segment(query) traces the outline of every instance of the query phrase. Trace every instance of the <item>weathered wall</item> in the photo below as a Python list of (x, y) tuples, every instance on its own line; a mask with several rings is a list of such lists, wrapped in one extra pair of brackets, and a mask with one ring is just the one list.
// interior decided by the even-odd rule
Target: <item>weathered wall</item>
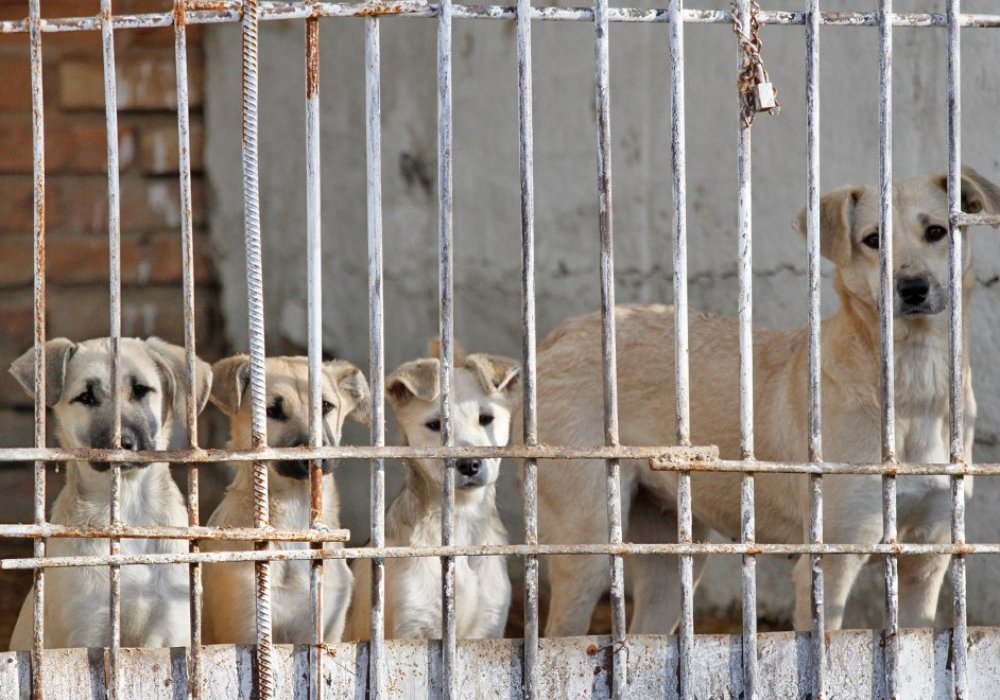
[[(514, 24), (507, 22), (454, 22), (456, 330), (469, 348), (520, 355), (519, 287), (520, 247)], [(599, 302), (592, 26), (587, 23), (535, 23), (534, 31), (538, 328), (542, 336), (566, 316), (594, 310)], [(386, 337), (389, 368), (420, 353), (437, 324), (435, 27), (432, 21), (388, 18), (382, 22)], [(671, 299), (668, 26), (614, 25), (610, 34), (617, 294), (621, 302)], [(322, 23), (324, 349), (367, 367), (366, 241), (363, 49), (364, 22), (348, 20)], [(261, 176), (268, 342), (274, 351), (305, 348), (304, 35), (302, 23), (266, 22), (261, 39)], [(691, 307), (726, 314), (736, 313), (736, 188), (735, 41), (730, 27), (687, 25), (688, 196)], [(765, 58), (784, 107), (779, 118), (762, 117), (754, 131), (755, 321), (762, 326), (790, 327), (806, 323), (805, 247), (789, 223), (805, 202), (804, 29), (765, 27)], [(245, 295), (239, 148), (239, 28), (212, 28), (207, 43), (207, 165), (214, 196), (211, 227), (230, 342), (245, 348)], [(822, 180), (824, 189), (877, 178), (877, 30), (828, 28), (822, 30)], [(940, 171), (946, 163), (945, 30), (898, 30), (895, 36), (895, 166), (898, 177)], [(1000, 323), (1000, 249), (992, 230), (973, 230), (978, 279), (972, 310), (972, 354), (980, 406), (976, 458), (997, 460), (1000, 375), (990, 358)], [(1000, 34), (983, 29), (964, 32), (964, 160), (1000, 181), (1000, 152), (995, 141), (995, 116), (1000, 108)], [(696, 598), (705, 611), (738, 610), (738, 558), (713, 560)], [(1000, 624), (1000, 601), (993, 585), (1000, 565), (974, 558), (969, 565), (970, 622)], [(763, 561), (759, 569), (761, 615), (780, 622), (789, 620), (791, 593), (788, 561)], [(980, 478), (969, 512), (969, 541), (995, 541), (1000, 527), (1000, 489)], [(342, 467), (344, 521), (363, 540), (367, 529), (367, 467), (360, 464)], [(505, 520), (516, 537), (522, 516), (510, 464), (502, 484)], [(880, 614), (879, 566), (869, 567), (868, 613), (848, 622), (874, 622)], [(897, 11), (941, 9), (928, 1), (897, 3)], [(823, 289), (825, 314), (837, 307), (830, 283)], [(966, 1), (965, 12), (988, 11), (991, 3)], [(690, 6), (722, 9), (725, 0), (699, 0)], [(836, 9), (870, 9), (870, 3), (850, 2)]]

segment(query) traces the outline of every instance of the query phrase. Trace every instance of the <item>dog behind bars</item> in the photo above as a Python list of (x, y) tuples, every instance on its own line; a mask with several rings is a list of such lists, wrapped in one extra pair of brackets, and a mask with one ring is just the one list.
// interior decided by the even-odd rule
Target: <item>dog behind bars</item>
[[(74, 343), (65, 339), (52, 339), (46, 345), (46, 398), (55, 418), (57, 440), (62, 447), (111, 448), (115, 417), (110, 394), (110, 341), (106, 338)], [(120, 343), (121, 381), (121, 448), (130, 451), (167, 450), (173, 429), (184, 415), (186, 376), (184, 349), (155, 338), (144, 340), (125, 338)], [(189, 592), (187, 567), (179, 564), (165, 565), (133, 565), (121, 567), (121, 645), (128, 647), (182, 647), (189, 643)], [(107, 567), (52, 568), (46, 575), (44, 646), (49, 647), (106, 647), (110, 645), (110, 575)], [(186, 526), (187, 516), (180, 490), (173, 481), (167, 463), (124, 463), (121, 467), (120, 514), (124, 526)], [(107, 527), (110, 523), (111, 468), (107, 462), (76, 462), (67, 463), (66, 483), (53, 505), (51, 523), (87, 527)], [(107, 555), (109, 540), (54, 538), (47, 540), (47, 556)], [(187, 552), (187, 544), (182, 540), (124, 539), (120, 550), (127, 555)], [(22, 607), (11, 641), (12, 650), (30, 649), (32, 642), (33, 592), (29, 594)], [(35, 394), (34, 350), (29, 350), (11, 364), (10, 372), (31, 396)], [(197, 359), (194, 383), (199, 413), (208, 399), (212, 376), (209, 364)]]
[[(899, 181), (893, 188), (894, 310), (896, 454), (900, 462), (945, 463), (949, 461), (949, 332), (946, 285), (949, 278), (946, 176)], [(861, 186), (839, 189), (821, 198), (821, 254), (834, 264), (840, 309), (822, 323), (822, 417), (824, 457), (828, 462), (881, 462), (879, 308), (879, 189)], [(672, 444), (675, 436), (674, 309), (667, 306), (622, 306), (616, 310), (621, 444), (630, 445)], [(552, 445), (603, 444), (601, 316), (589, 315), (565, 321), (543, 341), (538, 357), (540, 441)], [(807, 462), (808, 334), (805, 328), (787, 332), (758, 329), (753, 334), (755, 442), (757, 460)], [(690, 314), (691, 429), (694, 445), (718, 445), (724, 459), (740, 458), (738, 325), (735, 319)], [(547, 543), (607, 541), (605, 466), (599, 459), (573, 464), (541, 462), (538, 473), (540, 537)], [(879, 476), (833, 475), (824, 479), (824, 542), (874, 544), (882, 538), (882, 502)], [(550, 562), (551, 599), (547, 635), (585, 634), (595, 604), (609, 581), (607, 558), (556, 556)], [(808, 542), (809, 506), (808, 480), (800, 474), (760, 474), (756, 475), (757, 542)], [(950, 542), (950, 484), (947, 476), (902, 476), (898, 478), (898, 529), (900, 542)], [(650, 541), (651, 507), (664, 509), (655, 538), (676, 539), (676, 472), (651, 471), (647, 463), (625, 460), (621, 467), (622, 517), (627, 528), (634, 502), (639, 520), (628, 539)], [(667, 557), (632, 557), (635, 607), (631, 632), (669, 632), (680, 615), (677, 565)], [(899, 557), (899, 624), (903, 627), (932, 627), (948, 556), (922, 555)], [(704, 539), (709, 527), (737, 540), (740, 533), (740, 476), (696, 471), (692, 477), (695, 539)], [(847, 598), (867, 555), (849, 554), (824, 558), (826, 623), (831, 630), (842, 627)], [(962, 204), (965, 212), (1000, 212), (1000, 188), (970, 169), (962, 177)], [(794, 571), (796, 629), (810, 628), (810, 577), (808, 557), (801, 557)], [(970, 459), (976, 410), (968, 362), (965, 358), (960, 379), (964, 393), (964, 450)], [(974, 280), (968, 246), (962, 264), (964, 298), (967, 302)], [(805, 234), (804, 212), (794, 228)], [(704, 556), (695, 558), (699, 573)]]
[[(520, 399), (519, 365), (513, 359), (485, 354), (465, 354), (460, 350), (455, 353), (451, 402), (452, 435), (456, 446), (505, 446), (509, 440), (512, 414)], [(441, 638), (441, 565), (438, 557), (390, 558), (385, 561), (385, 633), (388, 638)], [(439, 459), (405, 459), (406, 484), (388, 510), (385, 523), (385, 546), (437, 546), (441, 544), (444, 461)], [(500, 638), (504, 631), (510, 600), (510, 582), (504, 557), (456, 557), (456, 634), (461, 638)], [(431, 357), (406, 362), (386, 379), (386, 392), (401, 429), (403, 444), (416, 447), (441, 446), (441, 419), (438, 348), (434, 340), (427, 352)], [(454, 520), (454, 545), (506, 545), (507, 535), (496, 508), (496, 484), (501, 460), (470, 457), (457, 460)], [(357, 585), (345, 639), (364, 640), (370, 637), (371, 561), (359, 559), (355, 565)]]
[[(204, 638), (206, 643), (253, 644), (256, 640), (254, 564), (250, 562), (205, 565), (204, 572)], [(309, 365), (306, 357), (277, 357), (266, 359), (266, 389), (267, 443), (274, 447), (301, 447), (309, 445)], [(309, 644), (314, 642), (308, 561), (290, 561), (271, 564), (273, 633), (275, 643)], [(323, 363), (321, 376), (323, 445), (340, 445), (343, 424), (347, 419), (367, 424), (370, 414), (370, 398), (366, 380), (359, 369), (344, 360)], [(280, 529), (306, 529), (311, 527), (310, 460), (273, 461), (268, 464), (270, 526)], [(211, 399), (230, 419), (229, 449), (247, 449), (251, 447), (250, 363), (247, 355), (237, 355), (217, 362), (213, 368), (215, 379)], [(340, 641), (353, 584), (352, 573), (343, 559), (330, 559), (323, 566), (324, 641), (331, 644)], [(237, 465), (235, 477), (208, 522), (211, 527), (252, 527), (254, 523), (253, 471), (250, 462)], [(324, 460), (322, 467), (322, 523), (329, 528), (339, 528), (339, 496), (333, 474), (334, 460)], [(252, 542), (205, 541), (203, 550), (251, 550)], [(291, 550), (308, 548), (308, 543), (274, 542), (271, 549)], [(325, 543), (324, 549), (339, 548), (338, 543)]]

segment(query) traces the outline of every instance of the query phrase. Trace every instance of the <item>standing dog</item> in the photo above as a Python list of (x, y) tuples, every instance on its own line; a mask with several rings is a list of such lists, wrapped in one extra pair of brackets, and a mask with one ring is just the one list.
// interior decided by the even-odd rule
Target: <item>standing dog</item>
[[(56, 421), (57, 442), (64, 447), (110, 448), (115, 418), (110, 397), (110, 344), (107, 338), (74, 343), (61, 337), (47, 342), (46, 395)], [(156, 338), (144, 340), (125, 338), (120, 341), (121, 385), (121, 448), (136, 451), (167, 449), (174, 425), (183, 415), (186, 363), (183, 349)], [(121, 645), (128, 647), (182, 647), (189, 643), (189, 589), (186, 565), (131, 565), (121, 567)], [(45, 647), (106, 647), (110, 645), (110, 581), (107, 567), (55, 568), (46, 573)], [(180, 491), (173, 480), (167, 463), (122, 464), (120, 507), (122, 524), (132, 526), (187, 526), (187, 515)], [(92, 527), (109, 526), (111, 472), (109, 463), (69, 462), (65, 484), (53, 506), (51, 523)], [(52, 538), (46, 542), (48, 556), (107, 555), (109, 540)], [(123, 539), (121, 552), (128, 555), (187, 552), (187, 543), (181, 540)], [(33, 593), (29, 593), (20, 613), (11, 641), (12, 650), (31, 648)], [(11, 364), (10, 371), (29, 394), (34, 395), (34, 350), (29, 350)], [(199, 413), (206, 403), (212, 379), (209, 364), (197, 360), (195, 382)]]
[[(484, 354), (472, 354), (462, 358), (456, 353), (453, 375), (451, 416), (455, 446), (504, 446), (509, 442), (512, 413), (520, 401), (519, 365), (512, 359)], [(441, 565), (438, 557), (386, 559), (385, 626), (387, 638), (441, 638)], [(456, 629), (459, 638), (500, 638), (504, 631), (510, 600), (510, 582), (504, 557), (456, 557)], [(443, 459), (405, 460), (406, 484), (388, 510), (385, 526), (385, 546), (435, 546), (441, 544), (443, 475)], [(403, 364), (387, 378), (387, 394), (402, 431), (403, 444), (416, 447), (431, 447), (441, 445), (439, 359), (426, 357)], [(455, 545), (506, 545), (507, 535), (496, 508), (496, 483), (500, 459), (463, 458), (457, 461), (454, 538)], [(348, 624), (347, 640), (368, 640), (371, 585), (371, 568), (369, 560), (359, 560), (355, 566), (358, 584)]]
[[(206, 643), (253, 644), (256, 640), (254, 563), (248, 562), (205, 565), (204, 572), (204, 635)], [(268, 445), (275, 447), (296, 447), (309, 445), (309, 383), (308, 360), (304, 357), (278, 357), (266, 359), (266, 404)], [(308, 560), (272, 563), (273, 638), (276, 643), (309, 644), (315, 640), (312, 622)], [(323, 364), (322, 404), (325, 445), (339, 445), (345, 419), (367, 424), (370, 413), (370, 395), (362, 372), (349, 362), (334, 361)], [(268, 467), (270, 524), (277, 529), (305, 529), (310, 527), (310, 460), (270, 462)], [(237, 355), (214, 364), (215, 381), (211, 399), (229, 418), (231, 432), (228, 446), (231, 450), (251, 448), (251, 404), (247, 398), (250, 375), (249, 356)], [(339, 643), (354, 581), (346, 562), (341, 559), (326, 560), (323, 569), (324, 603), (324, 642)], [(253, 471), (250, 462), (238, 465), (234, 479), (208, 522), (211, 527), (253, 527), (254, 517)], [(330, 528), (339, 528), (339, 496), (332, 471), (335, 462), (326, 459), (322, 471), (323, 524)], [(251, 550), (252, 542), (205, 541), (204, 550)], [(307, 549), (308, 543), (271, 543), (273, 550)], [(338, 543), (325, 543), (324, 549), (340, 548)]]
[[(945, 176), (899, 181), (893, 190), (896, 450), (900, 462), (943, 463), (949, 462), (949, 368), (947, 298), (949, 225)], [(879, 199), (877, 187), (849, 187), (827, 194), (821, 202), (821, 253), (834, 264), (840, 309), (822, 323), (822, 390), (824, 458), (831, 462), (880, 462)], [(675, 419), (674, 310), (667, 306), (619, 307), (616, 311), (621, 443), (635, 445), (672, 444)], [(566, 321), (545, 339), (538, 357), (540, 442), (553, 445), (602, 444), (601, 318), (591, 315)], [(767, 461), (807, 461), (808, 330), (783, 331), (754, 331), (755, 423), (756, 458)], [(692, 442), (718, 445), (723, 458), (739, 459), (738, 328), (735, 319), (692, 314), (689, 320)], [(567, 465), (542, 462), (538, 473), (540, 533), (546, 542), (606, 542), (605, 466), (600, 460)], [(550, 560), (551, 602), (547, 635), (585, 634), (596, 601), (608, 584), (607, 558), (558, 556)], [(880, 477), (835, 474), (824, 479), (825, 542), (877, 544), (882, 532)], [(758, 473), (756, 493), (757, 537), (760, 542), (802, 542), (808, 535), (809, 496), (804, 475)], [(950, 542), (950, 483), (945, 475), (898, 478), (898, 528), (900, 541), (940, 543)], [(928, 555), (899, 558), (900, 626), (931, 627), (949, 557)], [(735, 539), (740, 533), (739, 474), (697, 473), (692, 477), (694, 522), (703, 534), (706, 526)], [(633, 619), (633, 629), (668, 631), (677, 623), (679, 598), (677, 568), (644, 561), (636, 570), (636, 605), (647, 619)], [(652, 471), (645, 462), (622, 462), (623, 519), (626, 526), (635, 493), (641, 489), (674, 513), (677, 473)], [(824, 558), (827, 626), (841, 628), (846, 600), (867, 555), (838, 555)], [(1000, 188), (969, 169), (962, 178), (963, 210), (1000, 212)], [(801, 557), (794, 571), (796, 628), (810, 627), (808, 559)], [(966, 456), (971, 455), (976, 410), (968, 364), (963, 365)], [(968, 247), (963, 260), (964, 296), (968, 299), (974, 279)], [(664, 534), (676, 534), (672, 515), (665, 515)], [(795, 228), (805, 233), (805, 213), (798, 217)], [(659, 582), (643, 580), (659, 570)]]

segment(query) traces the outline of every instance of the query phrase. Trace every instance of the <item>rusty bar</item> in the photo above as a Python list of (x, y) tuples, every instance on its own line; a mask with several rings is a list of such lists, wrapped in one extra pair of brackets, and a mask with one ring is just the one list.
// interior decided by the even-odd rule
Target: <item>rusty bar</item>
[[(521, 301), (523, 380), (523, 442), (530, 446), (538, 445), (535, 279), (533, 85), (532, 67), (531, 0), (518, 0), (516, 25), (521, 235)], [(541, 698), (539, 670), (539, 565), (537, 557), (525, 557), (524, 588), (523, 676), (522, 687), (524, 697), (530, 700)], [(538, 544), (537, 460), (525, 460), (523, 481), (525, 544)]]
[[(609, 0), (595, 0), (594, 13), (596, 76), (598, 208), (600, 243), (603, 397), (605, 443), (613, 446), (619, 443), (617, 396), (614, 269), (611, 131), (610, 124), (610, 65), (607, 11)], [(621, 556), (612, 555), (609, 562), (610, 572), (613, 659), (611, 686), (612, 697), (617, 699), (627, 696), (627, 651), (625, 605), (624, 566)], [(620, 462), (614, 458), (607, 460), (607, 506), (609, 543), (621, 544), (623, 535), (620, 487)]]
[[(178, 141), (182, 247), (184, 340), (186, 373), (185, 419), (189, 449), (198, 446), (197, 418), (195, 308), (194, 293), (193, 205), (191, 183), (190, 132), (185, 5), (184, 0), (175, 0), (174, 9), (175, 66), (177, 86)], [(202, 697), (202, 617), (201, 613), (203, 594), (201, 564), (193, 563), (189, 567), (190, 602), (190, 644), (188, 678), (188, 697), (198, 700)], [(186, 468), (188, 525), (193, 528), (199, 526), (199, 470), (189, 463)], [(199, 544), (193, 538), (189, 545), (189, 552), (199, 552)]]
[[(690, 446), (690, 421), (688, 315), (686, 196), (686, 142), (684, 60), (684, 22), (677, 19), (683, 14), (683, 0), (672, 0), (670, 10), (671, 161), (673, 185), (673, 285), (675, 318), (676, 430), (677, 443), (682, 447)], [(678, 558), (680, 584), (681, 610), (678, 644), (678, 685), (680, 697), (689, 698), (693, 694), (691, 673), (694, 636), (693, 599), (694, 589), (692, 556), (684, 555)], [(691, 471), (683, 471), (678, 474), (678, 543), (692, 543)]]
[(43, 567), (50, 568), (146, 565), (275, 561), (302, 561), (316, 558), (348, 560), (382, 558), (440, 557), (590, 555), (621, 556), (654, 555), (809, 555), (813, 554), (838, 555), (912, 556), (917, 555), (1000, 555), (1000, 543), (947, 544), (900, 543), (889, 545), (881, 543), (865, 544), (831, 544), (715, 543), (692, 543), (546, 544), (468, 545), (404, 547), (273, 550), (261, 551), (230, 551), (164, 554), (102, 555), (36, 558), (16, 558), (0, 560), (0, 570), (29, 570)]
[[(251, 415), (252, 446), (259, 449), (266, 446), (266, 421), (265, 408), (266, 394), (263, 283), (258, 157), (258, 59), (259, 13), (258, 0), (242, 0), (242, 156), (244, 199), (244, 215), (248, 304), (248, 327), (250, 358)], [(270, 700), (275, 693), (270, 585), (270, 565), (265, 559), (255, 565), (255, 610), (257, 633), (257, 692), (260, 700)], [(256, 460), (253, 465), (254, 501), (254, 526), (266, 529), (269, 525), (268, 464)], [(261, 540), (254, 545), (259, 553), (268, 546)]]
[[(822, 462), (822, 433), (821, 394), (822, 384), (820, 292), (821, 278), (820, 203), (820, 76), (819, 0), (806, 0), (806, 88), (807, 142), (807, 232), (809, 308), (808, 316), (809, 342), (809, 416), (808, 460), (814, 463)], [(812, 555), (810, 559), (810, 598), (812, 673), (811, 682), (813, 699), (821, 700), (825, 698), (825, 666), (826, 660), (823, 560), (821, 555)], [(810, 511), (809, 540), (813, 545), (823, 543), (823, 475), (811, 475), (809, 479)]]
[(970, 214), (959, 211), (952, 213), (952, 226), (958, 227), (977, 226), (991, 226), (996, 227), (1000, 226), (1000, 215), (986, 213)]
[[(442, 0), (439, 5), (437, 57), (438, 61), (438, 114), (439, 292), (441, 439), (444, 446), (453, 446), (451, 406), (454, 330), (453, 321), (453, 210), (452, 191), (453, 139), (452, 104), (452, 0)], [(456, 700), (460, 695), (457, 667), (457, 632), (455, 616), (455, 558), (446, 555), (442, 560), (442, 631), (443, 695), (447, 700)], [(454, 532), (455, 461), (446, 458), (443, 483), (442, 528), (442, 543), (446, 546), (452, 544)]]
[[(438, 6), (426, 4), (420, 0), (403, 0), (391, 3), (376, 1), (364, 3), (324, 3), (320, 9), (313, 9), (311, 0), (300, 0), (296, 2), (265, 2), (261, 4), (260, 19), (269, 20), (342, 17), (403, 16), (434, 18), (438, 17)], [(194, 2), (187, 12), (188, 24), (211, 24), (240, 22), (242, 14), (241, 0), (229, 0), (220, 3), (212, 2), (200, 7)], [(647, 23), (665, 23), (669, 21), (669, 8), (609, 8), (608, 22)], [(169, 27), (174, 23), (172, 13), (140, 13), (113, 17), (112, 22), (113, 29), (129, 29)], [(460, 5), (453, 10), (453, 17), (459, 19), (487, 19), (516, 20), (516, 7), (500, 5)], [(91, 15), (42, 20), (41, 27), (42, 32), (100, 31), (100, 16)], [(822, 12), (820, 25), (854, 27), (874, 27), (878, 25), (878, 12)], [(532, 20), (593, 21), (593, 9), (584, 7), (536, 7), (531, 14)], [(947, 27), (948, 19), (946, 13), (895, 13), (892, 22), (897, 27)], [(732, 25), (732, 12), (721, 10), (685, 10), (684, 23)], [(762, 25), (805, 25), (807, 13), (791, 11), (762, 11), (759, 16)], [(1000, 14), (968, 13), (960, 16), (959, 26), (967, 28), (1000, 28)], [(29, 32), (30, 19), (0, 21), (0, 34)]]
[[(121, 270), (120, 203), (115, 52), (111, 0), (101, 0), (101, 27), (105, 108), (107, 140), (109, 268), (109, 295), (110, 321), (109, 336), (111, 353), (110, 376), (110, 392), (113, 418), (111, 440), (112, 447), (121, 447), (121, 374), (120, 351), (121, 325)], [(119, 567), (112, 565), (110, 569), (110, 630), (108, 700), (116, 700), (119, 696), (119, 656), (121, 636), (121, 573)], [(121, 465), (116, 463), (111, 467), (110, 498), (110, 518), (112, 526), (121, 524)], [(121, 542), (115, 538), (109, 541), (110, 554), (114, 556), (121, 552)]]
[(268, 529), (265, 533), (253, 528), (224, 528), (194, 525), (186, 527), (154, 526), (81, 526), (41, 523), (37, 524), (0, 524), (0, 538), (62, 538), (105, 539), (112, 538), (135, 539), (177, 539), (194, 541), (203, 540), (288, 542), (347, 542), (351, 533), (345, 529), (291, 530)]
[[(366, 125), (368, 268), (369, 323), (369, 374), (372, 408), (370, 439), (373, 447), (385, 446), (385, 421), (384, 386), (385, 372), (383, 282), (381, 131), (381, 92), (380, 23), (377, 17), (366, 18), (365, 60), (366, 70)], [(388, 695), (385, 641), (385, 603), (384, 559), (371, 559), (371, 599), (369, 655), (369, 697), (378, 700)], [(370, 522), (372, 547), (385, 547), (385, 463), (383, 458), (373, 458), (370, 463)]]
[[(963, 227), (952, 224), (949, 239), (949, 306), (950, 386), (950, 460), (956, 464), (972, 458), (966, 453), (963, 370), (964, 366), (963, 251)], [(950, 220), (961, 214), (961, 39), (959, 26), (960, 0), (947, 0), (948, 26), (947, 38), (948, 60), (948, 203)], [(952, 561), (953, 612), (952, 644), (954, 696), (960, 700), (969, 696), (967, 664), (968, 650), (966, 568), (965, 557), (959, 552)], [(965, 478), (956, 475), (952, 480), (952, 543), (960, 545), (965, 543)]]
[[(320, 43), (318, 18), (308, 18), (305, 23), (305, 103), (307, 247), (307, 331), (309, 382), (309, 446), (316, 447), (323, 445), (324, 439), (321, 380), (322, 376), (322, 279), (320, 107)], [(310, 568), (310, 595), (314, 642), (310, 655), (310, 693), (315, 700), (323, 700), (322, 674), (324, 634), (323, 593), (323, 559), (313, 559)], [(323, 519), (323, 460), (310, 460), (310, 528), (322, 530), (325, 526)], [(322, 543), (313, 543), (312, 548), (322, 548)]]
[[(45, 161), (43, 72), (40, 0), (29, 0), (30, 46), (33, 146), (33, 273), (34, 393), (34, 446), (44, 449), (46, 444), (46, 409), (47, 405), (46, 366), (46, 332), (45, 309), (46, 287), (45, 268)], [(33, 700), (42, 700), (45, 693), (43, 666), (45, 588), (44, 568), (33, 571), (33, 607), (32, 614), (33, 632), (31, 654), (31, 691)], [(33, 466), (33, 517), (37, 527), (46, 522), (46, 465), (44, 461), (36, 461)], [(44, 540), (38, 538), (33, 544), (33, 555), (38, 558), (46, 558), (46, 545)]]
[[(894, 350), (893, 327), (894, 291), (893, 282), (893, 198), (892, 173), (892, 0), (879, 0), (879, 145), (880, 233), (879, 257), (880, 269), (880, 320), (882, 428), (882, 460), (890, 465), (896, 461), (894, 394)], [(884, 568), (886, 621), (884, 633), (886, 694), (890, 699), (898, 696), (899, 651), (898, 640), (898, 561), (894, 555), (888, 554), (885, 558)], [(883, 543), (894, 544), (897, 539), (897, 488), (895, 474), (884, 474), (882, 479)]]
[[(739, 400), (741, 459), (751, 464), (754, 460), (754, 410), (752, 303), (753, 299), (752, 234), (752, 122), (744, 116), (744, 97), (738, 88), (738, 264)], [(744, 693), (746, 698), (755, 699), (757, 692), (757, 623), (756, 558), (750, 552), (742, 557), (742, 668)], [(755, 481), (753, 472), (747, 471), (742, 475), (740, 501), (741, 541), (751, 545), (755, 540)], [(743, 33), (748, 37), (752, 34), (749, 0), (738, 0), (736, 7)], [(737, 75), (744, 70), (744, 62), (749, 60), (740, 41), (738, 47)]]

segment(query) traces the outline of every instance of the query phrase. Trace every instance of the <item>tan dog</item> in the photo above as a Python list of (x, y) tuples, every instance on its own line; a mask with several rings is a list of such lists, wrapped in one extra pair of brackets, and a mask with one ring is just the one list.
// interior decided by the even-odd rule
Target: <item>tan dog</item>
[[(204, 571), (204, 642), (250, 644), (256, 641), (254, 566), (253, 562), (206, 565)], [(267, 443), (274, 447), (308, 446), (309, 385), (308, 362), (306, 357), (282, 357), (266, 359)], [(314, 642), (309, 585), (309, 561), (272, 563), (272, 630), (275, 643), (305, 644)], [(349, 362), (334, 361), (323, 364), (322, 403), (325, 445), (339, 445), (345, 419), (367, 424), (370, 414), (370, 395), (363, 373)], [(310, 465), (308, 460), (270, 462), (269, 467), (269, 493), (270, 523), (276, 529), (304, 529), (310, 527)], [(251, 404), (249, 396), (250, 365), (248, 355), (236, 355), (215, 364), (216, 381), (210, 398), (229, 418), (231, 431), (229, 449), (251, 448)], [(339, 643), (354, 582), (346, 562), (333, 558), (324, 563), (324, 642)], [(223, 499), (207, 523), (219, 527), (252, 527), (254, 514), (253, 475), (251, 463), (241, 463)], [(339, 496), (332, 472), (334, 464), (330, 459), (323, 464), (323, 523), (330, 528), (339, 528)], [(205, 541), (204, 550), (249, 550), (253, 543)], [(308, 548), (306, 543), (272, 543), (271, 548), (285, 550)], [(339, 544), (327, 543), (324, 548), (340, 548)]]
[[(155, 338), (144, 340), (123, 337), (120, 342), (121, 384), (121, 448), (136, 451), (168, 449), (175, 425), (184, 419), (186, 365), (184, 349)], [(57, 440), (62, 447), (110, 448), (115, 418), (110, 397), (110, 342), (105, 338), (75, 343), (61, 337), (46, 342), (46, 397), (55, 419)], [(186, 646), (190, 643), (188, 570), (185, 565), (121, 566), (121, 644), (125, 647), (163, 647)], [(46, 572), (45, 647), (106, 647), (110, 645), (110, 576), (108, 567), (54, 568)], [(123, 464), (119, 507), (124, 526), (187, 526), (188, 520), (181, 493), (171, 477), (168, 463)], [(50, 523), (95, 527), (109, 525), (111, 471), (109, 463), (70, 462), (67, 466), (66, 482), (53, 506)], [(52, 538), (47, 541), (47, 556), (108, 555), (109, 540)], [(187, 552), (187, 544), (183, 540), (123, 539), (120, 551), (128, 555)], [(33, 596), (30, 592), (22, 607), (11, 641), (12, 650), (31, 649)], [(34, 350), (29, 350), (11, 364), (10, 371), (29, 394), (34, 395)], [(199, 413), (207, 401), (212, 380), (209, 364), (197, 359), (195, 383)]]
[[(896, 449), (900, 462), (943, 463), (949, 462), (949, 353), (946, 285), (948, 278), (948, 213), (945, 176), (900, 181), (894, 186), (895, 362)], [(824, 458), (831, 462), (880, 462), (879, 239), (879, 199), (877, 187), (848, 187), (825, 195), (821, 207), (821, 253), (836, 266), (835, 285), (841, 303), (836, 314), (822, 322), (822, 393)], [(670, 306), (635, 306), (616, 310), (621, 444), (632, 445), (673, 444), (675, 423), (674, 312)], [(602, 445), (601, 317), (592, 314), (564, 322), (543, 341), (538, 359), (540, 441), (550, 445)], [(786, 332), (759, 329), (754, 331), (755, 423), (756, 458), (764, 461), (807, 461), (807, 330)], [(736, 319), (690, 314), (691, 436), (695, 445), (718, 445), (723, 458), (739, 459), (738, 332)], [(539, 469), (539, 511), (541, 540), (550, 543), (607, 541), (605, 466), (600, 460), (571, 464), (547, 461)], [(584, 635), (598, 597), (608, 585), (607, 557), (552, 557), (547, 635)], [(824, 479), (825, 542), (875, 544), (882, 536), (880, 477), (844, 475)], [(759, 473), (756, 486), (757, 542), (807, 542), (809, 503), (806, 476)], [(950, 485), (947, 476), (898, 478), (899, 541), (942, 543), (950, 542)], [(671, 631), (678, 619), (679, 585), (676, 564), (657, 564), (657, 558), (636, 557), (636, 610), (632, 631)], [(899, 559), (900, 626), (932, 626), (948, 556), (906, 556)], [(736, 540), (740, 532), (740, 475), (697, 473), (692, 478), (696, 538), (704, 538), (706, 525)], [(651, 471), (646, 462), (622, 462), (623, 519), (626, 526), (638, 488), (658, 499), (665, 510), (662, 535), (676, 538), (676, 473)], [(838, 555), (824, 558), (827, 626), (841, 628), (846, 600), (866, 556)], [(1000, 211), (1000, 188), (968, 169), (962, 180), (964, 211)], [(809, 629), (809, 578), (808, 560), (801, 557), (795, 571), (795, 627)], [(968, 364), (963, 367), (966, 456), (971, 456), (976, 409)], [(973, 290), (971, 255), (964, 249), (964, 296)], [(796, 229), (805, 232), (805, 213), (796, 221)]]
[[(520, 397), (519, 366), (513, 359), (476, 353), (463, 357), (456, 352), (453, 379), (451, 416), (455, 446), (506, 445), (510, 438), (511, 417)], [(385, 633), (387, 638), (441, 638), (441, 565), (437, 556), (405, 559), (390, 558), (385, 561)], [(456, 631), (459, 638), (501, 638), (510, 602), (510, 582), (504, 557), (458, 557), (456, 563)], [(385, 527), (385, 546), (440, 546), (444, 460), (405, 460), (406, 484), (387, 511)], [(405, 363), (386, 379), (387, 394), (402, 432), (403, 444), (418, 447), (441, 445), (439, 359), (425, 358)], [(501, 460), (468, 458), (456, 461), (455, 545), (507, 544), (507, 535), (496, 508), (496, 483)], [(357, 586), (345, 640), (369, 639), (371, 562), (360, 559), (355, 565)]]

